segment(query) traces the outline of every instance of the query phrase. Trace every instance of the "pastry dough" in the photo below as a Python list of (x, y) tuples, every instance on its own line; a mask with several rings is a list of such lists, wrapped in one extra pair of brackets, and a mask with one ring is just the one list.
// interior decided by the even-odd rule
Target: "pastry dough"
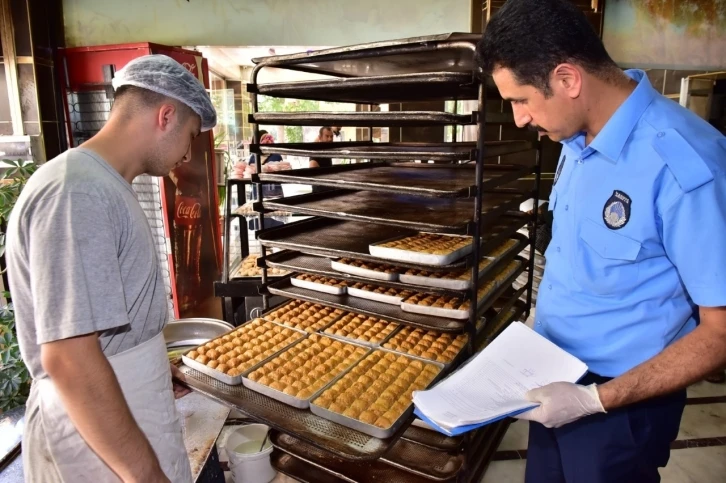
[(427, 331), (419, 328), (403, 327), (400, 331), (393, 336), (389, 341), (384, 344), (385, 348), (436, 361), (442, 363), (448, 363), (452, 362), (465, 346), (469, 338), (467, 334), (451, 334), (431, 330)]
[(373, 344), (377, 344), (381, 342), (397, 328), (398, 324), (384, 320), (352, 313), (348, 313), (324, 331), (328, 334)]
[(292, 330), (262, 319), (256, 319), (224, 336), (213, 340), (189, 352), (186, 356), (194, 359), (194, 360), (233, 377), (240, 375), (259, 363), (303, 337), (302, 333)]
[(295, 300), (268, 314), (264, 315), (265, 319), (301, 330), (312, 333), (316, 332), (325, 328), (342, 315), (347, 313), (339, 309), (333, 309), (309, 302)]
[(398, 273), (398, 269), (394, 266), (365, 261), (358, 260), (346, 258), (341, 259), (337, 260), (338, 263), (358, 268), (379, 272), (389, 274), (393, 274)]
[(406, 298), (414, 294), (414, 292), (406, 290), (393, 288), (383, 287), (370, 284), (365, 284), (359, 282), (351, 286), (351, 288), (383, 295)]
[[(262, 277), (262, 269), (257, 266), (257, 260), (260, 255), (250, 255), (242, 261), (239, 269), (233, 278), (252, 277)], [(268, 275), (279, 276), (285, 275), (289, 272), (275, 268), (268, 268)]]
[(339, 280), (327, 277), (315, 275), (307, 274), (299, 274), (295, 276), (295, 279), (329, 286), (341, 288), (346, 286), (349, 284), (343, 280)]
[(305, 340), (297, 344), (249, 374), (248, 378), (252, 380), (299, 399), (308, 399), (353, 365), (366, 354), (366, 349), (325, 337), (318, 334), (312, 334)]
[(440, 255), (446, 255), (463, 248), (472, 244), (472, 237), (443, 235), (427, 233), (419, 233), (419, 234), (379, 244), (377, 246), (415, 252)]
[(314, 400), (314, 404), (329, 410), (380, 428), (388, 429), (401, 417), (411, 404), (413, 391), (425, 390), (437, 376), (441, 369), (437, 366), (407, 357), (376, 350), (360, 362), (349, 372)]

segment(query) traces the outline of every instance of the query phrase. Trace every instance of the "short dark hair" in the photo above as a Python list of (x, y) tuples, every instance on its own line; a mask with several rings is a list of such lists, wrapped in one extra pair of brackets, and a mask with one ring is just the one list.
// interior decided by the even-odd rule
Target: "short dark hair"
[(576, 64), (593, 74), (606, 74), (618, 68), (607, 52), (602, 42), (581, 10), (568, 0), (508, 0), (504, 6), (491, 18), (477, 47), (477, 59), (485, 74), (489, 75), (497, 68), (508, 68), (521, 84), (534, 86), (547, 96), (551, 95), (550, 84), (550, 75), (557, 65), (567, 62)]
[(180, 121), (184, 122), (192, 115), (197, 115), (194, 111), (184, 103), (150, 90), (130, 85), (124, 85), (116, 89), (114, 96), (114, 105), (122, 105), (128, 102), (132, 110), (147, 107), (156, 107), (164, 103), (170, 103), (176, 105)]
[(324, 131), (329, 130), (332, 132), (333, 132), (332, 127), (330, 126), (325, 126), (321, 128), (320, 128), (319, 132), (319, 136), (322, 136), (324, 132)]

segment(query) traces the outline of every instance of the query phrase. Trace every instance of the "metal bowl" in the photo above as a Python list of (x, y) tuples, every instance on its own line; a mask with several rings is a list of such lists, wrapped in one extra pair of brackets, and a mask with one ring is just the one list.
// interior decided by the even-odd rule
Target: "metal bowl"
[(197, 346), (228, 332), (235, 328), (230, 324), (222, 320), (202, 318), (189, 318), (176, 320), (169, 322), (163, 330), (164, 337), (168, 349), (177, 347), (190, 346)]

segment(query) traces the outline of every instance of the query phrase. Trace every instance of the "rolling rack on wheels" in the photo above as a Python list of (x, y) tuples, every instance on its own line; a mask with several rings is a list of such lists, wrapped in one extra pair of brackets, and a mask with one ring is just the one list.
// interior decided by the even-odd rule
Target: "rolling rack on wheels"
[[(267, 213), (280, 210), (313, 217), (259, 232), (261, 285), (265, 311), (269, 309), (268, 298), (274, 295), (395, 322), (401, 332), (415, 328), (462, 335), (467, 342), (463, 350), (442, 368), (441, 377), (478, 352), (509, 323), (527, 316), (530, 310), (533, 262), (520, 256), (527, 247), (534, 253), (534, 242), (516, 232), (526, 225), (537, 225), (536, 212), (531, 216), (518, 211), (522, 202), (539, 198), (540, 165), (539, 144), (534, 140), (495, 141), (502, 126), (513, 124), (512, 114), (487, 107), (487, 99), (497, 99), (476, 68), (475, 47), (480, 35), (448, 34), (257, 59), (248, 89), (252, 96), (251, 122), (255, 123), (255, 142), (250, 148), (257, 153), (257, 174), (252, 179), (261, 194), (261, 183), (290, 183), (329, 187), (326, 191), (258, 202), (254, 206), (261, 228)], [(243, 386), (229, 386), (190, 367), (182, 368), (191, 387), (271, 427), (272, 461), (277, 470), (303, 482), (479, 482), (510, 423), (504, 420), (458, 437), (447, 437), (425, 428), (408, 409), (398, 426), (376, 437), (312, 410), (296, 408)], [(307, 143), (260, 145), (258, 124), (373, 127), (436, 126), (476, 126), (476, 142), (430, 143), (389, 142)], [(258, 113), (257, 95), (368, 104), (475, 99), (477, 107), (473, 113), (453, 113), (431, 111)], [(471, 241), (469, 252), (450, 259), (439, 259), (436, 266), (415, 258), (391, 260), (373, 247), (421, 233), (464, 236)], [(381, 296), (362, 298), (333, 288), (324, 293), (297, 282), (297, 275), (332, 277), (348, 287), (373, 285), (401, 293), (421, 293), (468, 302), (447, 311), (452, 316), (440, 316), (434, 311), (416, 309), (415, 303), (387, 304)], [(368, 160), (355, 164), (263, 174), (260, 157), (272, 153), (300, 156)], [(334, 78), (293, 83), (257, 84), (257, 74), (267, 67), (330, 75)], [(344, 273), (335, 267), (344, 259), (398, 266), (403, 274), (396, 280), (353, 271)], [(421, 273), (443, 274), (468, 269), (470, 276), (432, 286)], [(529, 283), (515, 291), (511, 284), (523, 273), (529, 273)], [(272, 280), (267, 272), (272, 268), (289, 271), (292, 275)], [(529, 153), (531, 162), (521, 162), (524, 153)]]

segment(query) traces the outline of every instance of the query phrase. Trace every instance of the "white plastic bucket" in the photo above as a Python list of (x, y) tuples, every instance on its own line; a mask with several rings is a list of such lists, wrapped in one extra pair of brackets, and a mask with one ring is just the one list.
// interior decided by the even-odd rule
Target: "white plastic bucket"
[(230, 470), (235, 483), (269, 483), (277, 474), (270, 463), (270, 455), (273, 449), (269, 437), (263, 449), (259, 451), (261, 445), (269, 429), (266, 425), (258, 424), (250, 424), (252, 425), (241, 426), (229, 435), (225, 444), (225, 449), (228, 457)]

